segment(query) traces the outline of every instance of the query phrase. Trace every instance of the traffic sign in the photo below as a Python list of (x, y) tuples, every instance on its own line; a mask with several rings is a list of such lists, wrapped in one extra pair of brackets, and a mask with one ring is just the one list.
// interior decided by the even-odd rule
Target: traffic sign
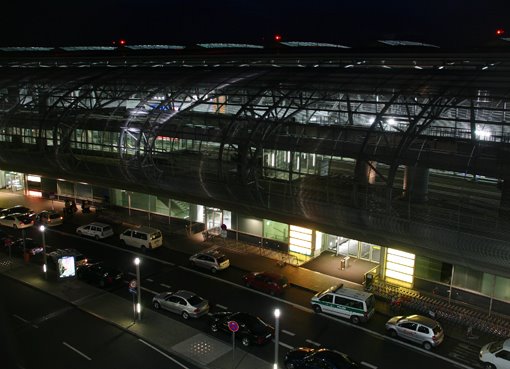
[(228, 327), (230, 331), (234, 333), (238, 331), (239, 330), (239, 326), (237, 322), (235, 321), (229, 321), (228, 323)]
[(137, 286), (137, 281), (134, 279), (129, 282), (129, 292), (133, 294), (136, 294), (137, 292), (136, 288)]

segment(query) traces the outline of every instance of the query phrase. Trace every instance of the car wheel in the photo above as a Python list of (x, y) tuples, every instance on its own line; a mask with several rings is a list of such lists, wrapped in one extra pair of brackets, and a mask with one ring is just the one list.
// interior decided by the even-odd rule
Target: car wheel
[(189, 262), (191, 266), (196, 266), (195, 262), (192, 260), (189, 261)]
[(432, 346), (430, 342), (424, 342), (423, 344), (423, 348), (428, 351), (432, 349)]
[(188, 318), (189, 320), (189, 313), (188, 313), (185, 311), (183, 311), (181, 315), (183, 319), (187, 320)]
[(127, 246), (125, 240), (121, 240), (120, 242), (122, 247), (126, 247)]
[(77, 233), (80, 237), (81, 236), (84, 234), (80, 231), (77, 231)]
[(216, 323), (212, 323), (210, 327), (210, 328), (212, 332), (216, 332), (218, 331), (218, 327)]
[(250, 345), (250, 339), (247, 337), (243, 337), (241, 341), (242, 345), (246, 347)]
[(275, 296), (275, 291), (274, 290), (270, 290), (269, 293), (271, 296)]
[(97, 242), (99, 240), (99, 236), (97, 235), (95, 235), (94, 238)]
[(16, 229), (18, 228), (16, 224), (13, 224), (13, 228)]
[(360, 318), (358, 316), (354, 315), (352, 317), (351, 315), (350, 321), (354, 324), (359, 324), (360, 322)]
[(390, 332), (388, 332), (391, 337), (393, 338), (397, 338), (398, 335), (397, 334), (396, 330), (392, 329), (390, 330), (388, 331)]
[(211, 273), (214, 274), (218, 271), (217, 270), (214, 266), (212, 269), (211, 267)]
[(483, 363), (483, 368), (486, 369), (496, 369), (496, 368), (493, 364), (489, 363)]
[(153, 303), (153, 307), (158, 310), (162, 307), (161, 306), (159, 302), (158, 301), (154, 301)]
[(145, 246), (141, 246), (141, 251), (144, 253), (146, 253), (147, 249)]
[(104, 280), (100, 280), (99, 282), (99, 286), (102, 288), (106, 287), (105, 286), (105, 281)]
[(246, 281), (248, 282), (245, 282), (245, 286), (248, 288), (252, 288), (252, 284), (251, 286), (250, 282)]
[(314, 304), (313, 309), (315, 312), (316, 313), (321, 313), (322, 311), (321, 307), (319, 305), (315, 305)]

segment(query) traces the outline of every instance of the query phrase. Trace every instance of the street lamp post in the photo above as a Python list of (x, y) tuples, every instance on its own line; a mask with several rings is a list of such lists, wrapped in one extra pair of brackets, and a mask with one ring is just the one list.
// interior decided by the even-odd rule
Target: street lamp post
[(274, 369), (278, 369), (278, 358), (279, 338), (279, 326), (280, 308), (279, 310), (278, 308), (274, 310), (275, 322), (275, 348)]
[(42, 224), (39, 228), (42, 234), (43, 255), (43, 270), (45, 278), (47, 279), (47, 256), (46, 251), (45, 232), (45, 226), (43, 225)]
[(140, 258), (136, 257), (134, 260), (134, 263), (136, 267), (137, 288), (137, 302), (136, 309), (139, 322), (141, 319), (141, 295), (140, 276), (140, 268), (139, 266), (140, 262)]

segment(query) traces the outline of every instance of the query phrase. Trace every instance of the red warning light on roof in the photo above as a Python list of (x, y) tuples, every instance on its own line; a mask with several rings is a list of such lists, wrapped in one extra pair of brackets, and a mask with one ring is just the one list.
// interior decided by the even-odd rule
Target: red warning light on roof
[(501, 36), (505, 34), (505, 30), (501, 28), (500, 28), (496, 30), (496, 36)]
[(276, 42), (280, 42), (282, 40), (282, 36), (280, 34), (276, 34), (274, 37), (274, 39)]
[(119, 45), (123, 45), (122, 46), (126, 44), (126, 40), (122, 39), (119, 40)]

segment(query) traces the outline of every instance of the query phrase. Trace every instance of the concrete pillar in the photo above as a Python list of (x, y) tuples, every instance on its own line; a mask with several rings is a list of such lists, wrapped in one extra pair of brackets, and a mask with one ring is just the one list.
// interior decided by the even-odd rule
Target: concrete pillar
[(374, 184), (376, 179), (376, 173), (374, 169), (378, 166), (376, 161), (371, 161), (369, 162), (364, 162), (360, 163), (357, 170), (355, 174), (356, 181), (359, 185), (363, 185)]
[(403, 186), (403, 194), (404, 198), (408, 199), (412, 202), (419, 203), (427, 201), (428, 189), (429, 173), (429, 169), (427, 168), (411, 166), (406, 166), (405, 170)]

